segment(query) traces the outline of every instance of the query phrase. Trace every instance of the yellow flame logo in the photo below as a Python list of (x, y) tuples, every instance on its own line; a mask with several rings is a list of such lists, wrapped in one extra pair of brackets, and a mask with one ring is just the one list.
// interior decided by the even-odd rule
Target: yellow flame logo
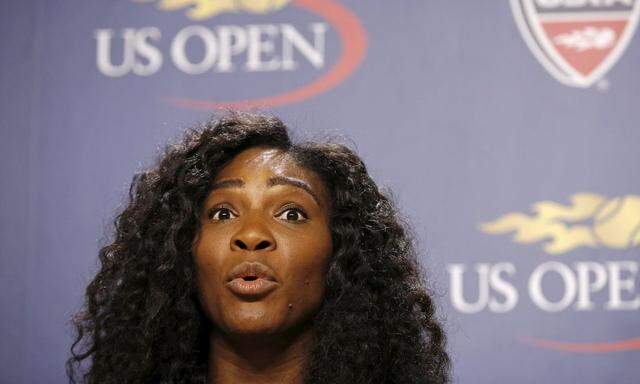
[(544, 241), (543, 248), (545, 252), (554, 255), (562, 254), (579, 247), (605, 247), (617, 249), (626, 249), (640, 245), (640, 196), (634, 195), (628, 195), (609, 199), (600, 195), (589, 193), (577, 193), (570, 197), (571, 205), (564, 205), (551, 201), (541, 201), (532, 205), (533, 216), (518, 212), (508, 213), (493, 221), (479, 224), (479, 229), (485, 233), (494, 234), (501, 234), (513, 232), (513, 241), (526, 244)]
[(188, 8), (185, 13), (188, 18), (195, 20), (205, 20), (216, 16), (222, 13), (236, 12), (244, 12), (260, 14), (272, 12), (286, 6), (292, 0), (133, 0), (139, 3), (155, 3), (158, 9), (166, 11), (175, 11)]

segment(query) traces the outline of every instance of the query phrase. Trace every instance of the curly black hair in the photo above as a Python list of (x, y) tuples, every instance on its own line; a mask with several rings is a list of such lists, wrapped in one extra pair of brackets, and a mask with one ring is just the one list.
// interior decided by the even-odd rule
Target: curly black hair
[(70, 382), (99, 383), (207, 383), (210, 320), (204, 314), (198, 299), (192, 243), (200, 228), (200, 213), (213, 179), (220, 168), (242, 150), (255, 146), (268, 146), (286, 151), (302, 166), (319, 174), (331, 196), (330, 227), (333, 249), (327, 274), (324, 302), (312, 321), (317, 337), (305, 370), (305, 383), (448, 383), (450, 363), (445, 347), (445, 334), (435, 315), (435, 305), (425, 285), (409, 230), (389, 198), (379, 191), (361, 159), (345, 145), (330, 143), (292, 143), (286, 126), (276, 117), (232, 111), (221, 118), (188, 130), (180, 144), (168, 146), (154, 168), (135, 175), (130, 188), (128, 205), (116, 216), (114, 240), (99, 251), (100, 269), (87, 288), (85, 305), (73, 320), (77, 332), (66, 367)]

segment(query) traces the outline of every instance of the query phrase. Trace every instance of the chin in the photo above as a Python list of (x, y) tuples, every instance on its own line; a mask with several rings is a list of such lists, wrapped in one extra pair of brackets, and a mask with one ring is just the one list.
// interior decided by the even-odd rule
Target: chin
[(230, 332), (236, 334), (268, 334), (277, 333), (282, 319), (274, 313), (275, 308), (269, 308), (262, 303), (254, 302), (240, 304), (231, 310), (228, 309), (227, 318), (227, 327)]

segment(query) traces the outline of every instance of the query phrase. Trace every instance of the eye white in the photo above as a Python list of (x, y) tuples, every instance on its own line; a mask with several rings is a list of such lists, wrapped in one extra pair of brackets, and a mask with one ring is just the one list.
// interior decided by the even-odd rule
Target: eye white
[[(290, 208), (284, 211), (279, 215), (277, 217), (287, 221), (304, 221), (306, 218), (303, 213), (296, 209)], [(291, 220), (287, 217), (289, 212), (295, 212), (297, 215), (297, 219), (293, 220)]]
[[(216, 221), (227, 220), (232, 219), (237, 217), (232, 211), (227, 208), (219, 208), (214, 211), (213, 217), (212, 215), (211, 219)], [(230, 214), (228, 218), (222, 219), (220, 217), (220, 213), (223, 212)]]

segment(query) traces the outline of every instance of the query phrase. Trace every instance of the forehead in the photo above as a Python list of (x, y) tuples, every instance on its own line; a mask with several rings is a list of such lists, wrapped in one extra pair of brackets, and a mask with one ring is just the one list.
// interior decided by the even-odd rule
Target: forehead
[(289, 176), (308, 173), (308, 171), (300, 167), (291, 157), (280, 149), (260, 147), (254, 147), (245, 150), (236, 155), (234, 158), (222, 167), (216, 176), (215, 181), (231, 177), (237, 177), (241, 175), (249, 175), (260, 173), (270, 173), (274, 175), (289, 175)]
[(310, 185), (319, 196), (327, 202), (328, 195), (324, 183), (318, 174), (299, 165), (291, 155), (277, 148), (261, 147), (253, 147), (243, 151), (236, 155), (233, 159), (220, 169), (213, 182), (218, 182), (227, 179), (241, 179), (246, 183), (257, 182), (261, 182), (274, 176), (280, 176), (289, 177), (301, 180)]

